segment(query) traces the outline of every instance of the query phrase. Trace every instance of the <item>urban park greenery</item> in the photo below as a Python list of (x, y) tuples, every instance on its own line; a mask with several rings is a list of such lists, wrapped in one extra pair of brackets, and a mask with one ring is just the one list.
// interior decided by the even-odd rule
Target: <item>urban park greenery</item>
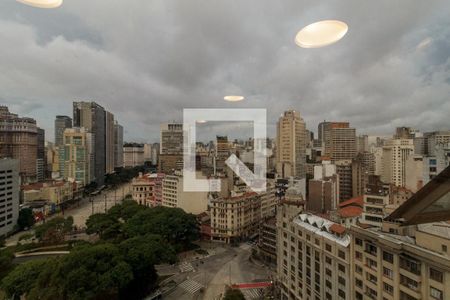
[[(10, 264), (10, 254), (6, 254), (4, 259), (0, 259), (0, 263), (6, 264), (12, 270), (1, 280), (1, 288), (8, 297), (16, 297), (25, 296), (27, 300), (39, 299), (44, 300), (59, 299), (63, 300), (88, 299), (141, 299), (152, 292), (157, 286), (157, 275), (154, 265), (164, 263), (174, 263), (177, 259), (176, 253), (190, 248), (192, 242), (197, 239), (199, 235), (196, 216), (185, 213), (182, 209), (160, 207), (150, 208), (139, 205), (133, 201), (126, 201), (110, 209), (106, 214), (96, 214), (91, 216), (86, 223), (88, 234), (98, 234), (100, 240), (94, 244), (82, 243), (74, 246), (70, 254), (56, 258), (27, 261), (12, 268)], [(71, 221), (57, 220), (52, 226), (38, 230), (41, 239), (46, 236), (45, 232), (50, 231), (52, 237), (65, 230)]]

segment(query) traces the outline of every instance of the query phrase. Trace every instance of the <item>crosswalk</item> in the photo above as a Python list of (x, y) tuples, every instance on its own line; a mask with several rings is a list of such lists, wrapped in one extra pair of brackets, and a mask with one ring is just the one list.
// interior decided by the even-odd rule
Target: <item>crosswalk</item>
[(246, 300), (255, 299), (262, 299), (263, 297), (263, 289), (241, 289), (241, 291), (244, 295)]
[(179, 267), (181, 272), (183, 273), (188, 272), (190, 272), (194, 270), (194, 269), (191, 263), (189, 262), (183, 262)]
[(197, 292), (202, 288), (203, 288), (203, 285), (193, 280), (189, 279), (187, 279), (179, 285), (179, 287), (192, 294), (196, 293)]

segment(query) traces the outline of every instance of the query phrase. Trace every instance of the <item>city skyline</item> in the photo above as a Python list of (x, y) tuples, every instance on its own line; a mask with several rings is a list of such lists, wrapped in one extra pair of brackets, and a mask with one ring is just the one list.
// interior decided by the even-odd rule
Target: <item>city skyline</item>
[[(269, 136), (274, 136), (277, 118), (284, 110), (295, 109), (300, 111), (309, 130), (316, 131), (317, 124), (323, 120), (348, 121), (363, 134), (390, 135), (397, 126), (410, 126), (426, 131), (445, 129), (450, 93), (448, 59), (450, 34), (447, 17), (450, 11), (450, 4), (441, 2), (417, 3), (384, 1), (368, 4), (350, 0), (343, 3), (320, 4), (296, 1), (259, 5), (255, 2), (242, 3), (224, 2), (209, 4), (154, 1), (149, 3), (128, 0), (126, 4), (108, 5), (107, 0), (89, 3), (92, 12), (86, 12), (87, 1), (70, 1), (56, 10), (42, 11), (9, 0), (0, 3), (0, 23), (5, 30), (0, 31), (4, 59), (0, 64), (4, 70), (16, 70), (0, 80), (3, 92), (0, 102), (20, 115), (34, 117), (49, 137), (53, 136), (53, 120), (58, 114), (71, 116), (71, 102), (76, 101), (94, 101), (109, 108), (125, 129), (125, 141), (157, 141), (160, 123), (181, 119), (183, 108), (250, 107), (268, 108)], [(339, 18), (349, 23), (349, 32), (341, 42), (325, 49), (299, 49), (293, 41), (296, 32), (309, 22), (327, 18)], [(224, 102), (222, 96), (235, 93), (244, 95), (246, 99), (238, 103)], [(202, 47), (207, 40), (209, 47)]]

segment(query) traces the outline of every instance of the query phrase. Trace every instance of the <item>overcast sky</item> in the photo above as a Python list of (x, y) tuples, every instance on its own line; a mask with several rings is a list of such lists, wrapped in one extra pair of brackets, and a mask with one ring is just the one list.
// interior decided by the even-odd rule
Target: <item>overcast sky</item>
[[(360, 134), (391, 134), (396, 126), (410, 126), (426, 131), (450, 128), (450, 1), (438, 0), (317, 1), (281, 0), (65, 0), (62, 7), (50, 11), (29, 7), (12, 0), (0, 0), (0, 104), (8, 105), (11, 111), (35, 118), (40, 126), (46, 129), (48, 140), (53, 141), (53, 123), (56, 114), (72, 115), (72, 100), (93, 100), (110, 110), (125, 128), (125, 141), (159, 141), (159, 123), (182, 119), (183, 108), (267, 108), (269, 135), (274, 136), (276, 120), (285, 109), (299, 110), (309, 129), (315, 130), (321, 120), (350, 121)], [(340, 19), (349, 25), (349, 32), (339, 43), (320, 49), (301, 49), (294, 44), (294, 37), (298, 30), (310, 23), (326, 19)], [(224, 95), (237, 94), (246, 96), (246, 100), (239, 103), (228, 103), (222, 100)]]

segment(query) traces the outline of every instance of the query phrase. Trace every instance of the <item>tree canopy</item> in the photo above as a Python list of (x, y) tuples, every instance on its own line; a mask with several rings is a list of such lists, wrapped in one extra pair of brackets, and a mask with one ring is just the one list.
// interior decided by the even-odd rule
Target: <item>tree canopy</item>
[[(160, 207), (150, 208), (139, 205), (133, 201), (125, 201), (115, 206), (106, 213), (92, 215), (86, 222), (87, 234), (99, 234), (100, 240), (95, 244), (85, 244), (74, 247), (70, 254), (52, 259), (31, 261), (21, 264), (7, 274), (1, 282), (1, 287), (9, 297), (23, 295), (29, 300), (43, 300), (60, 299), (64, 300), (87, 299), (128, 299), (142, 299), (156, 288), (157, 275), (154, 265), (164, 263), (174, 263), (177, 259), (176, 253), (186, 247), (198, 237), (198, 228), (195, 216), (187, 213), (180, 209)], [(73, 219), (55, 218), (36, 228), (36, 237), (42, 240), (55, 240), (72, 229)], [(3, 260), (0, 252), (0, 268), (7, 265), (11, 257), (6, 255)]]
[(228, 290), (227, 288), (225, 295), (224, 300), (245, 300), (245, 298), (242, 292), (238, 289), (233, 289), (229, 288)]
[(24, 230), (24, 229), (32, 227), (35, 223), (35, 220), (32, 209), (30, 208), (24, 208), (20, 210), (19, 213), (17, 224), (20, 230)]

